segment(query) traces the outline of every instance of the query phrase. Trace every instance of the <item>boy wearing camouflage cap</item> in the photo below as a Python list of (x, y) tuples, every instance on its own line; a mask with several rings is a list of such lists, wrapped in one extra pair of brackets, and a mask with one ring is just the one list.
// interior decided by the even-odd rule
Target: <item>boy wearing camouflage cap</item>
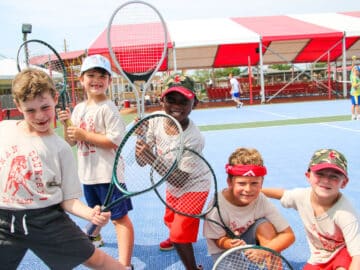
[[(161, 102), (163, 110), (166, 114), (170, 115), (178, 121), (184, 132), (184, 147), (191, 149), (201, 154), (205, 145), (205, 140), (199, 129), (189, 117), (190, 114), (198, 102), (195, 92), (195, 81), (190, 77), (183, 74), (172, 74), (164, 81), (165, 89), (161, 96)], [(199, 226), (199, 219), (185, 216), (176, 213), (170, 209), (166, 207), (164, 217), (164, 223), (169, 229), (169, 237), (160, 243), (160, 250), (171, 250), (175, 248), (184, 266), (188, 270), (196, 270), (203, 269), (201, 265), (197, 265), (193, 247), (193, 243), (197, 241)], [(189, 181), (193, 181), (195, 175), (198, 169), (186, 167), (186, 161), (184, 164), (180, 164), (170, 177), (175, 177), (179, 174), (186, 175)], [(146, 138), (146, 143), (142, 140), (137, 141), (137, 149), (139, 156), (143, 151), (146, 155), (147, 144), (156, 144), (156, 136), (161, 136), (161, 133), (150, 138)], [(162, 146), (157, 145), (157, 151), (164, 152), (169, 151)], [(167, 199), (174, 196), (171, 191), (167, 190)], [(184, 152), (182, 158), (183, 160), (191, 158)], [(199, 200), (199, 205), (205, 205), (206, 198), (203, 201)], [(178, 201), (183, 200), (183, 196), (177, 198)], [(188, 191), (182, 194), (190, 193)], [(196, 192), (196, 190), (189, 190)]]
[(308, 169), (305, 175), (310, 185), (310, 188), (297, 188), (292, 190), (288, 190), (267, 188), (262, 190), (265, 195), (272, 198), (279, 199), (282, 205), (287, 208), (293, 208), (298, 211), (304, 225), (311, 254), (303, 269), (308, 270), (319, 269), (349, 269), (351, 270), (360, 269), (360, 222), (358, 214), (350, 203), (339, 190), (345, 188), (349, 180), (347, 170), (347, 161), (343, 154), (333, 149), (320, 149), (314, 153), (310, 161)]

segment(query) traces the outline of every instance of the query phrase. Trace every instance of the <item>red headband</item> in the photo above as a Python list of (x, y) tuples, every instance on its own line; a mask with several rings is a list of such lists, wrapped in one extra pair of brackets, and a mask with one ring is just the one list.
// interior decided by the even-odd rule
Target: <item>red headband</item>
[(265, 176), (267, 172), (266, 168), (265, 166), (253, 165), (234, 165), (226, 164), (225, 169), (226, 167), (226, 173), (227, 173), (233, 176)]

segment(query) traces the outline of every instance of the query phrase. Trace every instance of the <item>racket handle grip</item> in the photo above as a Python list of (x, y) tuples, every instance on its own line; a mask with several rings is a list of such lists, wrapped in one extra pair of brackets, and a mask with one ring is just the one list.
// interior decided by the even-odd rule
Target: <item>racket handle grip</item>
[(73, 125), (71, 120), (69, 119), (65, 121), (65, 125), (68, 127)]
[(87, 235), (91, 236), (97, 228), (98, 226), (90, 222), (85, 226), (85, 231)]

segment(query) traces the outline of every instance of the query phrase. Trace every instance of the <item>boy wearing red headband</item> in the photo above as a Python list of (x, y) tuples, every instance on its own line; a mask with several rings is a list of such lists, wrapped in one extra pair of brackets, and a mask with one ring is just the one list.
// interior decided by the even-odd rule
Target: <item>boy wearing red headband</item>
[[(261, 192), (263, 181), (267, 171), (260, 154), (256, 149), (246, 148), (238, 148), (230, 155), (226, 170), (228, 175), (227, 180), (228, 187), (218, 193), (219, 211), (224, 223), (234, 234), (239, 236), (239, 239), (231, 239), (221, 227), (210, 221), (204, 221), (204, 235), (207, 239), (208, 252), (210, 253), (214, 261), (226, 250), (238, 246), (248, 244), (257, 244), (274, 250), (280, 252), (290, 246), (295, 240), (294, 233), (286, 220), (282, 216), (278, 210)], [(207, 218), (222, 223), (218, 213), (215, 209), (208, 214)]]
[(298, 188), (291, 190), (268, 188), (262, 190), (264, 194), (269, 197), (279, 199), (282, 205), (287, 208), (293, 208), (298, 211), (304, 225), (308, 242), (310, 247), (311, 255), (303, 269), (306, 270), (343, 270), (347, 269), (351, 270), (360, 269), (360, 220), (357, 212), (350, 203), (339, 190), (345, 188), (348, 182), (347, 161), (343, 154), (333, 149), (320, 149), (315, 152), (312, 157), (305, 175), (311, 187), (307, 188)]

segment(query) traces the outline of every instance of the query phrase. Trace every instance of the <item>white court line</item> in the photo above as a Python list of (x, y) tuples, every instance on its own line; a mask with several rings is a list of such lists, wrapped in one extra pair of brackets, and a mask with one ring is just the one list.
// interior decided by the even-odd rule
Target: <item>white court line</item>
[(344, 130), (353, 132), (357, 132), (360, 133), (360, 129), (356, 129), (344, 127), (338, 126), (333, 124), (325, 123), (318, 123), (316, 124), (332, 127), (337, 129)]
[(268, 111), (257, 109), (247, 108), (247, 110), (251, 110), (257, 112), (259, 112), (267, 114), (281, 117), (287, 119), (299, 119), (294, 117), (293, 117), (282, 114), (270, 112)]
[[(356, 129), (345, 127), (340, 126), (332, 124), (330, 124), (327, 122), (321, 122), (319, 123), (305, 123), (308, 124), (313, 124), (326, 126), (338, 129), (343, 130), (360, 133), (360, 129)], [(288, 116), (284, 114), (275, 113), (267, 111), (256, 109), (247, 108), (250, 110), (258, 112), (276, 116), (281, 117), (285, 119), (292, 119), (297, 120), (295, 119), (300, 119), (302, 118)], [(360, 120), (359, 123), (360, 125)]]

